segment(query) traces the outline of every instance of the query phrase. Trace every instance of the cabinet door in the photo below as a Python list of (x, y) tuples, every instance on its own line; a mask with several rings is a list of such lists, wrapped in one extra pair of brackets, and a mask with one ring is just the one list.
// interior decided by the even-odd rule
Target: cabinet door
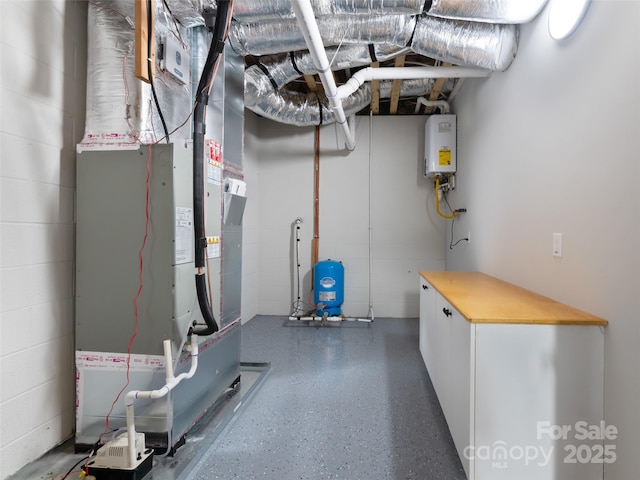
[(444, 313), (452, 311), (451, 305), (438, 293), (436, 296), (436, 308), (433, 325), (434, 372), (434, 386), (443, 412), (449, 424), (450, 418), (454, 413), (451, 408), (450, 399), (450, 373), (449, 356), (450, 346), (451, 322), (450, 317)]
[(421, 277), (420, 280), (420, 338), (419, 343), (421, 355), (429, 373), (432, 383), (434, 382), (434, 377), (436, 361), (434, 348), (436, 343), (434, 327), (436, 308), (436, 291), (430, 284)]
[(468, 478), (470, 478), (468, 455), (465, 456), (465, 451), (472, 442), (471, 411), (473, 407), (471, 389), (473, 373), (471, 353), (472, 349), (472, 339), (473, 327), (456, 309), (450, 308), (451, 314), (448, 318), (449, 334), (449, 346), (447, 358), (448, 376), (448, 391), (446, 395), (449, 413), (447, 420), (454, 443)]

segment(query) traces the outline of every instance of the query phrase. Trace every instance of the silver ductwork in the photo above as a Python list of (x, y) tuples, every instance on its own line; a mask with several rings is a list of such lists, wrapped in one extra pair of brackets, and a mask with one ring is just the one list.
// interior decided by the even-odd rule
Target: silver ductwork
[(428, 11), (429, 15), (452, 19), (505, 24), (517, 24), (528, 23), (537, 16), (546, 4), (548, 0), (433, 0), (431, 6)]
[[(416, 25), (416, 17), (400, 15), (340, 15), (338, 16), (324, 16), (317, 19), (318, 27), (325, 46), (357, 44), (383, 44), (399, 46), (405, 46), (409, 44)], [(258, 22), (246, 24), (237, 22), (233, 23), (230, 34), (230, 45), (239, 55), (263, 55), (302, 50), (307, 48), (304, 38), (295, 19), (285, 19), (280, 21)]]
[[(516, 56), (518, 41), (518, 27), (514, 25), (498, 25), (438, 18), (423, 15), (417, 20), (410, 51), (452, 64), (478, 67), (493, 71), (505, 71)], [(297, 109), (313, 108), (318, 102), (315, 94), (308, 94), (309, 99), (299, 92), (289, 92), (281, 87), (304, 74), (316, 74), (317, 70), (307, 51), (289, 55), (285, 54), (260, 58), (260, 66), (253, 66), (247, 69), (245, 79), (245, 105), (252, 111), (283, 123), (296, 124), (302, 120), (305, 126), (309, 121), (328, 123), (333, 119), (328, 114), (321, 117), (316, 106), (315, 113), (303, 116)], [(353, 47), (327, 48), (327, 56), (331, 61), (332, 70), (363, 66), (373, 61), (367, 46)], [(383, 61), (408, 52), (405, 46), (393, 45), (393, 31), (391, 27), (383, 47), (376, 46), (376, 60)], [(370, 94), (358, 95), (364, 109), (370, 100)], [(262, 44), (267, 39), (256, 37), (243, 45)], [(376, 39), (382, 39), (385, 33), (377, 30)], [(422, 91), (416, 95), (424, 95), (428, 91)], [(385, 48), (386, 58), (380, 53)], [(407, 83), (406, 79), (402, 84), (403, 89)]]
[(504, 71), (509, 67), (517, 53), (519, 30), (516, 25), (482, 23), (457, 20), (442, 19), (425, 15), (418, 21), (411, 46), (414, 52), (428, 57), (458, 65), (474, 66), (493, 71)]
[[(332, 70), (360, 67), (412, 52), (456, 65), (477, 67), (493, 71), (506, 71), (516, 54), (518, 41), (518, 23), (531, 20), (542, 8), (547, 0), (525, 2), (518, 0), (337, 0), (311, 0), (313, 9)], [(153, 143), (164, 135), (149, 85), (137, 80), (133, 73), (134, 3), (129, 0), (93, 0), (89, 6), (89, 30), (86, 129), (80, 148)], [(285, 90), (285, 85), (304, 75), (317, 73), (295, 19), (290, 0), (234, 0), (234, 20), (227, 45), (243, 55), (255, 55), (260, 65), (246, 69), (245, 100), (246, 107), (278, 121), (303, 125), (320, 123), (318, 101), (314, 94), (307, 95)], [(204, 28), (192, 28), (204, 25), (203, 11), (216, 9), (216, 0), (168, 0), (156, 3), (156, 39), (174, 37), (191, 49), (193, 77), (197, 75), (202, 64), (200, 48), (208, 43)], [(156, 92), (169, 131), (177, 130), (172, 136), (188, 139), (190, 124), (180, 127), (190, 115), (192, 103), (191, 82), (181, 83), (161, 69), (156, 69)], [(370, 102), (370, 88), (364, 85), (345, 106), (346, 112), (357, 112)], [(324, 124), (333, 120), (328, 109), (321, 117)], [(403, 80), (402, 89), (408, 88), (413, 81)], [(428, 90), (419, 90), (418, 95), (424, 95)], [(422, 86), (433, 83), (427, 79)]]
[[(352, 16), (345, 18), (340, 16), (318, 19), (318, 26), (325, 46), (352, 44), (371, 44), (404, 47), (410, 43), (413, 52), (458, 65), (464, 65), (488, 69), (494, 71), (505, 71), (516, 56), (518, 41), (518, 27), (514, 25), (493, 24), (440, 18), (427, 15), (417, 17), (393, 15), (384, 17)], [(306, 49), (305, 41), (295, 21), (286, 20), (282, 21), (248, 25), (235, 23), (230, 36), (232, 48), (241, 54), (258, 56)]]
[[(155, 106), (150, 85), (137, 79), (134, 74), (134, 4), (127, 0), (107, 1), (95, 0), (89, 3), (88, 24), (88, 55), (86, 117), (84, 138), (78, 146), (80, 150), (90, 148), (108, 148), (132, 146), (139, 142), (147, 144), (160, 140), (164, 135), (161, 119)], [(190, 81), (188, 77), (184, 83), (156, 67), (155, 88), (159, 104), (169, 131), (178, 138), (189, 138), (191, 125), (180, 127), (190, 115), (192, 102)], [(192, 30), (177, 26), (159, 1), (160, 5), (156, 12), (156, 38), (172, 36), (185, 45), (190, 45), (192, 40)]]
[[(257, 103), (246, 107), (260, 115), (278, 122), (298, 126), (310, 126), (334, 123), (335, 119), (326, 96), (321, 93), (305, 94), (289, 90), (281, 90), (277, 92), (272, 90), (259, 99)], [(361, 88), (343, 101), (343, 107), (346, 115), (349, 116), (354, 114), (371, 104), (371, 89), (369, 84), (364, 84)], [(416, 80), (404, 80), (401, 85), (400, 96), (420, 96), (429, 93), (433, 86), (434, 79), (420, 79)], [(380, 98), (390, 98), (393, 86), (393, 81), (380, 81)]]
[[(330, 15), (361, 14), (369, 15), (386, 14), (400, 14), (405, 15), (418, 14), (423, 11), (425, 0), (352, 0), (348, 1), (322, 0), (313, 0), (312, 5), (316, 17)], [(279, 19), (289, 19), (295, 17), (289, 0), (234, 0), (234, 17), (238, 20), (245, 23)]]
[[(245, 106), (249, 108), (254, 105), (267, 94), (280, 89), (302, 75), (316, 74), (317, 70), (309, 51), (300, 51), (290, 54), (281, 54), (259, 58), (259, 64), (248, 67), (245, 71)], [(348, 46), (340, 48), (330, 47), (326, 49), (327, 55), (331, 62), (332, 71), (368, 65), (372, 62), (372, 56), (378, 61), (387, 61), (412, 50), (406, 48), (391, 46), (383, 46), (377, 45), (370, 50), (367, 46)]]

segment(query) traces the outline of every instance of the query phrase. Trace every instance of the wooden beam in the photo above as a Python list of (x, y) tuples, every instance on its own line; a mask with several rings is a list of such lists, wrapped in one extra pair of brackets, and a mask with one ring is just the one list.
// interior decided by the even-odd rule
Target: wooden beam
[[(379, 105), (380, 95), (379, 84), (379, 80), (372, 80), (371, 83), (372, 98), (371, 103), (371, 107), (372, 114), (376, 115), (379, 114)], [(373, 62), (371, 65), (372, 68), (379, 68), (379, 62)]]
[[(145, 82), (150, 83), (151, 77), (155, 76), (155, 61), (156, 55), (155, 32), (155, 0), (135, 0), (135, 39), (134, 43), (135, 59), (135, 63), (134, 72), (136, 77)], [(151, 60), (151, 76), (149, 74), (149, 57)]]
[(304, 75), (304, 78), (310, 91), (315, 93), (318, 89), (317, 88), (317, 83), (314, 75), (310, 75), (306, 74), (308, 75)]
[[(396, 114), (398, 106), (401, 86), (402, 80), (396, 78), (393, 82), (391, 94), (390, 109), (390, 114)], [(399, 68), (404, 67), (405, 59), (405, 55), (401, 55), (395, 59), (394, 67)]]
[[(438, 100), (444, 86), (448, 78), (438, 78), (434, 83), (434, 85), (431, 91), (429, 96), (429, 100), (433, 101)], [(433, 111), (433, 107), (426, 107), (425, 113), (429, 114)], [(442, 66), (451, 66), (451, 63), (443, 63)]]

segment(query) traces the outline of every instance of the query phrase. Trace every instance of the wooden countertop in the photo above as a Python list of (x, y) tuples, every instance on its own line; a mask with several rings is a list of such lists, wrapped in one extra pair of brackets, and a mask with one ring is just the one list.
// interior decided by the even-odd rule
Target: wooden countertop
[(421, 271), (420, 275), (426, 280), (471, 323), (545, 324), (564, 325), (596, 325), (606, 326), (608, 321), (490, 276), (479, 272), (439, 272)]

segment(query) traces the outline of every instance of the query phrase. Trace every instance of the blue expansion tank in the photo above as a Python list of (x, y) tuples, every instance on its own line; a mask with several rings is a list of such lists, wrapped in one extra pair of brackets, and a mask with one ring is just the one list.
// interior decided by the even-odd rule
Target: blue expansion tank
[(329, 259), (315, 263), (314, 270), (314, 301), (317, 308), (316, 315), (323, 316), (326, 312), (330, 316), (337, 316), (341, 315), (341, 306), (344, 300), (344, 267), (341, 262), (335, 261)]

